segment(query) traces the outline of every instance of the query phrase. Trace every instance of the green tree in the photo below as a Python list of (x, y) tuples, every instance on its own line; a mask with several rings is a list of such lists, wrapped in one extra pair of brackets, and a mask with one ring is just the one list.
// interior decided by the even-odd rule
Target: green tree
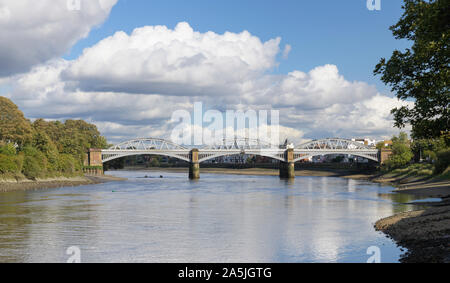
[(59, 161), (58, 163), (59, 167), (59, 171), (66, 174), (74, 174), (79, 171), (81, 170), (80, 166), (76, 159), (72, 156), (67, 154), (63, 154), (59, 155)]
[(15, 156), (0, 154), (0, 173), (4, 174), (7, 173), (17, 173), (18, 171), (18, 165), (15, 159), (16, 159)]
[(96, 126), (81, 120), (68, 120), (63, 123), (59, 121), (46, 121), (43, 119), (38, 119), (31, 123), (24, 118), (23, 114), (12, 101), (6, 98), (0, 96), (0, 173), (18, 173), (22, 172), (26, 177), (31, 179), (40, 177), (44, 177), (61, 173), (68, 175), (72, 175), (78, 172), (81, 172), (83, 159), (88, 148), (106, 148), (107, 144), (106, 139), (101, 135)]
[(8, 156), (12, 156), (16, 155), (16, 148), (13, 144), (9, 143), (2, 145), (0, 145), (0, 154), (6, 155)]
[(413, 141), (412, 148), (417, 160), (419, 156), (423, 159), (433, 162), (437, 160), (437, 155), (438, 153), (447, 149), (450, 147), (450, 143), (449, 134), (443, 134), (440, 138), (434, 139), (417, 139)]
[(56, 121), (52, 121), (48, 122), (42, 119), (38, 119), (33, 124), (34, 130), (38, 133), (45, 133), (54, 144), (60, 153), (69, 154), (73, 155), (76, 158), (81, 161), (83, 160), (85, 153), (88, 148), (104, 148), (108, 147), (106, 140), (100, 133), (95, 125), (86, 122), (82, 120), (67, 120), (63, 123)]
[(159, 158), (155, 157), (152, 157), (150, 165), (150, 167), (160, 167), (160, 162)]
[(389, 60), (382, 58), (374, 70), (374, 74), (380, 74), (383, 82), (392, 87), (392, 91), (396, 93), (398, 98), (402, 100), (414, 100), (414, 107), (410, 108), (406, 106), (393, 109), (396, 127), (402, 128), (409, 122), (412, 126), (412, 134), (414, 138), (435, 138), (440, 136), (442, 132), (448, 132), (450, 127), (449, 110), (449, 93), (450, 69), (449, 64), (450, 20), (450, 0), (442, 0), (426, 1), (420, 0), (404, 0), (404, 13), (398, 23), (390, 27), (395, 39), (406, 39), (413, 42), (412, 47), (403, 51), (395, 50)]
[(23, 150), (24, 158), (23, 167), (22, 171), (25, 176), (31, 179), (35, 179), (39, 177), (43, 177), (47, 174), (46, 168), (47, 170), (47, 160), (44, 154), (35, 148), (31, 146), (26, 146)]
[(80, 160), (83, 160), (85, 153), (88, 148), (106, 148), (107, 144), (106, 140), (100, 133), (95, 125), (86, 122), (81, 120), (67, 120), (64, 124), (64, 133), (60, 141), (62, 148), (61, 152), (75, 156)]
[(12, 101), (5, 97), (0, 96), (0, 141), (8, 143), (16, 143), (20, 146), (24, 145), (31, 141), (32, 137), (32, 129), (29, 120), (25, 119), (24, 115)]
[(410, 143), (408, 139), (407, 133), (401, 132), (398, 137), (394, 136), (392, 139), (392, 154), (385, 164), (389, 169), (392, 169), (402, 167), (408, 164), (412, 159), (414, 155), (410, 147)]
[(450, 149), (447, 148), (447, 149), (439, 151), (437, 154), (434, 173), (436, 174), (440, 174), (444, 172), (450, 165)]
[(33, 136), (32, 144), (34, 148), (35, 148), (44, 154), (48, 162), (47, 163), (47, 170), (50, 172), (54, 172), (58, 171), (59, 165), (58, 166), (59, 157), (59, 153), (56, 147), (52, 141), (45, 132), (35, 132)]
[(378, 142), (376, 145), (376, 147), (378, 150), (382, 150), (380, 149), (386, 148), (385, 143), (384, 141), (380, 141), (382, 142)]
[(38, 119), (33, 122), (33, 128), (36, 132), (45, 133), (50, 138), (57, 148), (60, 153), (63, 149), (60, 143), (64, 135), (65, 129), (64, 124), (59, 121), (46, 121), (43, 119)]

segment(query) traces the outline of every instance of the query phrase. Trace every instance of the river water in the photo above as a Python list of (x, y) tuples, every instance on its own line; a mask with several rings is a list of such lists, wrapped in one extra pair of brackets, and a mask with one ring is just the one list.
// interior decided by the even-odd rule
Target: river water
[(401, 204), (414, 200), (411, 196), (391, 193), (394, 188), (364, 181), (330, 177), (297, 177), (293, 183), (271, 176), (250, 176), (203, 174), (200, 181), (189, 181), (186, 174), (178, 173), (120, 171), (109, 173), (121, 177), (128, 177), (127, 181), (60, 189), (0, 193), (0, 262), (66, 262), (71, 256), (66, 253), (71, 246), (79, 249), (81, 262), (354, 262), (365, 262), (372, 256), (367, 254), (368, 247), (378, 246), (382, 262), (397, 262), (402, 252), (395, 243), (373, 228), (373, 224), (379, 219), (399, 212), (414, 209), (413, 205)]

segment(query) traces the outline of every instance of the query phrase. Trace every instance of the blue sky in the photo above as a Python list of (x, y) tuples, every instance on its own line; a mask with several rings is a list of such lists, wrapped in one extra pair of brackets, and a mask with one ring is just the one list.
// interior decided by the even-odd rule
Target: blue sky
[(119, 0), (106, 21), (98, 28), (92, 30), (88, 38), (80, 40), (64, 58), (71, 59), (78, 57), (84, 48), (91, 46), (118, 31), (132, 32), (135, 28), (150, 25), (165, 25), (170, 28), (174, 28), (178, 22), (186, 21), (197, 31), (203, 32), (212, 31), (221, 34), (228, 31), (237, 33), (246, 30), (264, 41), (278, 37), (282, 37), (281, 48), (286, 44), (293, 46), (288, 60), (279, 59), (279, 68), (273, 69), (274, 73), (285, 73), (295, 70), (308, 71), (314, 67), (326, 64), (335, 64), (346, 79), (352, 81), (357, 80), (376, 85), (378, 90), (387, 94), (390, 90), (372, 72), (381, 57), (389, 57), (394, 49), (403, 49), (409, 46), (408, 42), (394, 39), (389, 27), (398, 21), (402, 13), (402, 0), (382, 0), (382, 11), (368, 11), (365, 0), (348, 0), (344, 1), (324, 0), (309, 1), (289, 0), (272, 1), (266, 0), (230, 0), (225, 1), (207, 0), (173, 0), (159, 1), (137, 0)]

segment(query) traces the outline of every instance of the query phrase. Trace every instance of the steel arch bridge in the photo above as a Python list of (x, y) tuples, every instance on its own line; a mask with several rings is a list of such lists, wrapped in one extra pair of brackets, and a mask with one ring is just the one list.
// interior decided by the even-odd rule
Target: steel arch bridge
[[(163, 139), (155, 138), (142, 138), (128, 141), (115, 145), (107, 149), (101, 150), (101, 159), (103, 163), (122, 157), (136, 155), (159, 155), (173, 157), (188, 162), (192, 162), (192, 148), (188, 148)], [(263, 156), (268, 157), (285, 162), (287, 148), (284, 146), (273, 145), (257, 140), (238, 138), (223, 140), (219, 143), (199, 148), (196, 162), (200, 163), (218, 157), (242, 154)], [(293, 157), (290, 161), (295, 162), (312, 157), (321, 155), (338, 154), (344, 154), (362, 157), (373, 161), (380, 162), (380, 155), (378, 150), (350, 140), (337, 138), (330, 138), (311, 141), (292, 148)]]

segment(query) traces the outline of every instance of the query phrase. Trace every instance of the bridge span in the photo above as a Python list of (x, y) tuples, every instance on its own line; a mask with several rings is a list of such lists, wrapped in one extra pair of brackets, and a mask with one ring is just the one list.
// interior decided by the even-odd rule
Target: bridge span
[(298, 161), (321, 155), (340, 154), (344, 154), (361, 157), (381, 163), (382, 163), (389, 157), (389, 152), (383, 152), (378, 150), (350, 140), (337, 138), (330, 138), (311, 141), (297, 146), (276, 146), (256, 140), (244, 139), (240, 139), (224, 140), (220, 143), (196, 148), (189, 148), (179, 145), (167, 140), (155, 138), (141, 138), (127, 141), (113, 146), (107, 149), (90, 149), (87, 156), (86, 164), (90, 166), (101, 166), (106, 162), (122, 157), (138, 155), (158, 155), (172, 157), (185, 161), (189, 163), (189, 179), (198, 179), (200, 176), (200, 163), (212, 159), (219, 157), (243, 154), (250, 155), (257, 155), (272, 158), (280, 161), (280, 177), (285, 178), (295, 178), (294, 164)]

